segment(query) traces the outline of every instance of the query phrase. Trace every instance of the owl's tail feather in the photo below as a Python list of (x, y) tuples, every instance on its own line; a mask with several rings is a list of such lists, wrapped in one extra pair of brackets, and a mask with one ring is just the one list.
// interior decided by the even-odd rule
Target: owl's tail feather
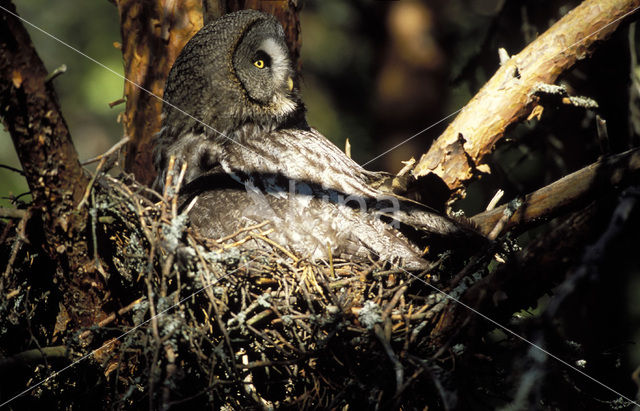
[(443, 249), (448, 249), (453, 251), (476, 250), (480, 247), (487, 246), (492, 242), (480, 233), (474, 225), (472, 221), (464, 218), (450, 218), (417, 203), (401, 201), (398, 209), (391, 213), (380, 212), (392, 223), (399, 223), (401, 226), (400, 230), (413, 242), (422, 247), (427, 246), (438, 250)]

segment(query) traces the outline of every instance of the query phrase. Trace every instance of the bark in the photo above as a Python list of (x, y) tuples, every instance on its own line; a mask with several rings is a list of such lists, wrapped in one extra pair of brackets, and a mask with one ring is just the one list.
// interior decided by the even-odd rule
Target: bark
[(150, 1), (128, 0), (118, 0), (117, 4), (120, 20), (124, 65), (126, 109), (123, 120), (125, 135), (130, 138), (125, 158), (125, 169), (134, 174), (137, 180), (144, 184), (150, 184), (156, 176), (152, 161), (153, 137), (160, 130), (162, 102), (165, 81), (172, 65), (185, 44), (202, 26), (202, 17), (200, 0), (158, 0)]
[(3, 121), (11, 136), (33, 197), (33, 204), (29, 213), (41, 219), (44, 235), (44, 247), (51, 258), (58, 263), (60, 290), (64, 290), (64, 303), (72, 320), (81, 326), (88, 326), (101, 316), (100, 302), (104, 287), (89, 255), (89, 246), (84, 232), (88, 214), (86, 208), (79, 206), (89, 183), (89, 177), (81, 167), (66, 124), (60, 110), (54, 90), (44, 65), (34, 49), (27, 31), (15, 14), (16, 8), (10, 1), (2, 0), (0, 5), (11, 12), (2, 11), (0, 23), (0, 102)]
[[(3, 121), (11, 135), (28, 183), (35, 200), (42, 206), (76, 205), (83, 196), (85, 187), (89, 180), (82, 170), (70, 137), (69, 131), (60, 111), (51, 82), (47, 81), (48, 73), (32, 45), (28, 33), (16, 17), (3, 12), (2, 17), (1, 58), (0, 62), (2, 109)], [(1, 1), (2, 6), (15, 13), (15, 7), (8, 1)]]
[(505, 62), (469, 103), (422, 157), (413, 172), (417, 178), (433, 172), (442, 179), (456, 196), (464, 196), (463, 188), (474, 178), (484, 173), (491, 173), (490, 168), (484, 161), (493, 150), (496, 143), (503, 138), (508, 127), (528, 117), (536, 107), (539, 115), (542, 111), (534, 92), (538, 85), (553, 83), (576, 63), (588, 57), (595, 49), (598, 43), (611, 35), (624, 20), (623, 16), (632, 13), (640, 4), (640, 0), (586, 0), (556, 23), (522, 51)]

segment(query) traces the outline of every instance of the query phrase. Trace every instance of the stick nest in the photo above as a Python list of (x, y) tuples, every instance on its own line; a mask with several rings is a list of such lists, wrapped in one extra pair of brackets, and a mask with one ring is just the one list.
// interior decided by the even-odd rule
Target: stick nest
[[(247, 228), (231, 236), (215, 240), (202, 238), (188, 226), (186, 214), (178, 212), (177, 195), (184, 171), (169, 174), (167, 188), (161, 197), (131, 180), (99, 175), (87, 197), (90, 219), (87, 231), (93, 245), (95, 263), (110, 291), (104, 302), (114, 313), (86, 329), (71, 325), (61, 304), (55, 316), (45, 295), (49, 285), (34, 286), (29, 298), (4, 304), (4, 313), (31, 312), (30, 322), (42, 323), (37, 340), (64, 344), (60, 364), (79, 359), (83, 361), (33, 390), (28, 396), (41, 400), (51, 398), (60, 406), (78, 403), (83, 392), (90, 403), (91, 384), (102, 387), (102, 394), (114, 408), (159, 408), (172, 405), (205, 406), (215, 408), (329, 408), (360, 404), (369, 408), (443, 406), (447, 401), (447, 382), (453, 369), (453, 354), (445, 354), (443, 360), (429, 361), (439, 350), (438, 326), (447, 305), (453, 303), (429, 285), (459, 294), (465, 282), (452, 291), (437, 279), (446, 277), (446, 256), (428, 272), (410, 274), (374, 261), (310, 261), (269, 240), (267, 224)], [(18, 233), (14, 237), (15, 259), (9, 269), (13, 283), (5, 283), (6, 289), (23, 289), (35, 257)], [(263, 244), (259, 251), (248, 251), (242, 247), (248, 240)], [(34, 381), (50, 374), (40, 364), (35, 370)], [(90, 376), (78, 381), (78, 369)], [(14, 327), (22, 326), (16, 314)]]

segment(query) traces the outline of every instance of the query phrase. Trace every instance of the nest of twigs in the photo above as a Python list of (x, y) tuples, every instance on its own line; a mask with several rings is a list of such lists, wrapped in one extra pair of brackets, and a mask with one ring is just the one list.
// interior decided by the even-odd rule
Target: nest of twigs
[[(91, 220), (89, 226), (95, 262), (110, 290), (106, 304), (114, 313), (88, 329), (67, 328), (60, 296), (50, 295), (50, 284), (28, 277), (34, 265), (48, 265), (43, 253), (36, 254), (22, 239), (19, 226), (12, 242), (14, 249), (5, 273), (4, 289), (29, 290), (25, 298), (16, 295), (3, 303), (3, 326), (31, 333), (39, 341), (49, 341), (58, 351), (36, 351), (34, 357), (45, 356), (45, 361), (28, 370), (34, 384), (50, 375), (49, 366), (73, 365), (38, 386), (21, 400), (25, 404), (53, 401), (58, 407), (81, 406), (102, 397), (114, 408), (165, 408), (171, 406), (207, 406), (213, 408), (342, 408), (346, 406), (421, 408), (427, 406), (446, 407), (451, 400), (447, 387), (455, 377), (456, 346), (443, 353), (437, 329), (446, 305), (454, 303), (437, 289), (458, 295), (466, 286), (463, 280), (455, 289), (447, 288), (446, 255), (427, 272), (409, 272), (372, 261), (310, 261), (269, 240), (267, 224), (249, 227), (229, 237), (214, 240), (202, 238), (188, 226), (185, 212), (180, 213), (176, 203), (182, 174), (169, 172), (166, 191), (160, 196), (128, 179), (120, 180), (101, 174), (87, 199)], [(263, 244), (260, 251), (247, 251), (241, 246), (249, 240)], [(472, 379), (482, 377), (477, 369)], [(2, 346), (12, 347), (6, 339)]]
[[(522, 317), (510, 314), (533, 303), (552, 284), (539, 275), (540, 283), (528, 296), (509, 285), (522, 279), (506, 275), (514, 258), (506, 240), (469, 258), (445, 252), (425, 272), (411, 272), (376, 261), (311, 261), (268, 239), (270, 228), (265, 222), (220, 239), (203, 238), (188, 225), (187, 208), (180, 210), (178, 195), (184, 171), (169, 172), (162, 196), (125, 176), (117, 179), (98, 171), (81, 205), (89, 210), (85, 231), (95, 280), (86, 280), (85, 291), (102, 287), (101, 300), (88, 326), (76, 323), (78, 307), (71, 307), (65, 281), (73, 275), (43, 249), (42, 222), (28, 210), (20, 221), (3, 226), (0, 253), (4, 269), (0, 281), (0, 398), (15, 409), (53, 408), (64, 409), (110, 408), (115, 409), (310, 409), (432, 409), (491, 409), (508, 404), (515, 410), (529, 403), (528, 397), (550, 395), (544, 404), (565, 404), (566, 393), (590, 410), (594, 404), (616, 405), (592, 399), (581, 382), (554, 367), (530, 345), (549, 346), (564, 358), (579, 360), (583, 355), (581, 346), (561, 339), (544, 321), (513, 322)], [(496, 321), (474, 308), (476, 301), (487, 301), (494, 306), (510, 301)], [(536, 330), (533, 344), (515, 335), (527, 327)], [(487, 280), (495, 281), (499, 288), (487, 288)], [(508, 330), (497, 322), (511, 321)], [(81, 273), (77, 278), (91, 278)]]

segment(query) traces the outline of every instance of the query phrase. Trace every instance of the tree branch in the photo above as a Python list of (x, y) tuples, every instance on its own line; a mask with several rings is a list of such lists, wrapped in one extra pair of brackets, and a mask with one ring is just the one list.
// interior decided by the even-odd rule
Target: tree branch
[[(501, 231), (505, 231), (515, 226), (523, 229), (539, 219), (554, 217), (568, 210), (574, 210), (588, 202), (595, 200), (608, 190), (639, 174), (640, 168), (640, 149), (634, 149), (623, 153), (606, 157), (584, 168), (566, 176), (526, 196), (523, 203), (505, 224)], [(492, 210), (481, 213), (471, 218), (482, 233), (487, 234), (491, 232), (503, 215), (508, 205), (505, 204)]]
[(593, 52), (598, 43), (611, 35), (628, 15), (640, 6), (640, 0), (586, 0), (556, 23), (522, 51), (502, 64), (496, 73), (473, 98), (439, 138), (433, 144), (427, 153), (423, 155), (413, 172), (417, 178), (433, 172), (440, 177), (456, 195), (464, 196), (463, 187), (481, 173), (490, 173), (490, 168), (483, 160), (493, 151), (495, 145), (504, 135), (507, 128), (530, 115), (538, 102), (533, 92), (536, 86), (542, 83), (554, 83), (560, 75)]
[[(598, 213), (598, 205), (594, 202), (584, 208), (569, 215), (563, 223), (546, 233), (542, 234), (510, 262), (499, 267), (491, 274), (474, 284), (462, 295), (461, 300), (467, 305), (502, 324), (516, 311), (535, 305), (538, 298), (562, 280), (571, 266), (580, 256), (586, 243), (590, 240), (596, 228), (594, 224)], [(478, 328), (485, 330), (489, 325), (464, 306), (452, 302), (440, 315), (440, 319), (431, 334), (434, 345), (439, 346), (450, 340), (452, 336), (464, 334), (463, 341), (473, 341), (469, 336), (474, 334)]]

